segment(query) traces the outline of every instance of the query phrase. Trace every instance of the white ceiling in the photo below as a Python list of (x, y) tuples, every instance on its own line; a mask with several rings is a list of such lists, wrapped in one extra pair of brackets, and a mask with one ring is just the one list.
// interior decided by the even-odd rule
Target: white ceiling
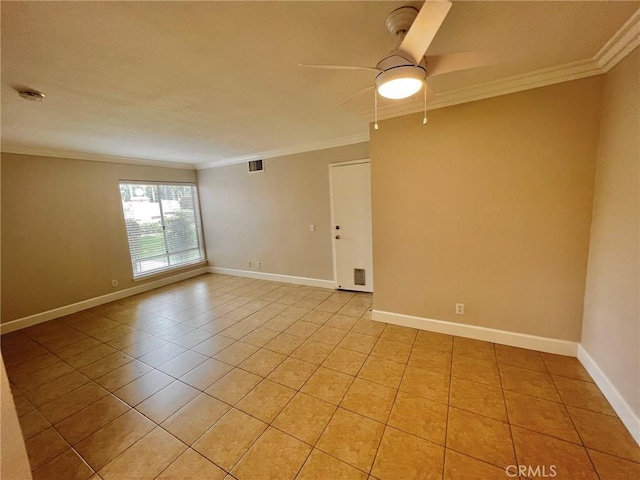
[[(364, 95), (340, 106), (348, 96), (372, 83), (374, 73), (299, 69), (297, 63), (319, 63), (373, 65), (396, 44), (384, 25), (387, 13), (405, 4), (420, 6), (421, 2), (358, 1), (244, 2), (1, 2), (2, 151), (86, 158), (124, 157), (144, 160), (174, 162), (204, 166), (235, 159), (310, 149), (366, 139), (374, 98)], [(498, 52), (507, 60), (499, 65), (434, 77), (429, 83), (443, 100), (433, 106), (489, 96), (510, 90), (496, 85), (534, 86), (559, 80), (569, 70), (573, 78), (595, 73), (592, 68), (605, 45), (629, 20), (638, 18), (639, 1), (506, 1), (456, 1), (427, 54), (451, 53), (486, 49)], [(389, 116), (419, 109), (420, 99), (410, 99), (402, 103), (380, 103), (381, 116)], [(15, 91), (15, 86), (28, 86), (46, 93), (44, 103), (24, 102)], [(541, 83), (531, 83), (530, 78), (543, 78)]]

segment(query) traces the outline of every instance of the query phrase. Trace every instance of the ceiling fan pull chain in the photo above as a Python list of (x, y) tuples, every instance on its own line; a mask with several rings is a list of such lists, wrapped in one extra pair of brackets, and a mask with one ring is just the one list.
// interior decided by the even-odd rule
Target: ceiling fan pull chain
[(378, 131), (377, 130), (379, 129), (377, 121), (377, 88), (374, 88), (374, 130)]
[(424, 96), (424, 110), (423, 125), (426, 125), (427, 123), (427, 113), (426, 115), (427, 109), (427, 92), (426, 81), (424, 85), (423, 84)]

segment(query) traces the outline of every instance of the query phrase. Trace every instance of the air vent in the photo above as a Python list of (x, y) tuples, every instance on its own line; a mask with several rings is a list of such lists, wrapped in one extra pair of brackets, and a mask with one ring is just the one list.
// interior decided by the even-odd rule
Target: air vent
[(365, 269), (354, 269), (354, 284), (363, 286), (366, 285), (365, 274)]
[(259, 160), (249, 161), (248, 164), (249, 169), (249, 173), (253, 173), (260, 172), (264, 170), (263, 164), (263, 160), (261, 159)]

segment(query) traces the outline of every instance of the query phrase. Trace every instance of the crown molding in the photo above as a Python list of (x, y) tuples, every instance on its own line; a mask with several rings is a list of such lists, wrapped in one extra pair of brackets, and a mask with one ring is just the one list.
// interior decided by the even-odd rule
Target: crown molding
[(609, 40), (594, 57), (594, 60), (605, 73), (616, 65), (637, 47), (640, 45), (640, 9), (638, 9)]
[[(451, 91), (438, 95), (436, 99), (427, 105), (427, 110), (431, 110), (494, 97), (602, 74), (606, 73), (640, 45), (640, 9), (633, 14), (592, 58), (568, 63), (527, 73)], [(424, 105), (419, 97), (410, 100), (383, 107), (378, 109), (378, 119), (382, 120), (424, 111)], [(362, 112), (362, 116), (371, 122), (374, 114), (373, 108)]]
[(196, 164), (196, 169), (199, 170), (224, 166), (247, 162), (254, 160), (271, 158), (325, 149), (365, 142), (369, 141), (369, 131), (362, 133), (310, 143), (291, 146), (273, 150), (265, 151), (247, 155), (217, 160), (204, 163)]
[(65, 150), (31, 147), (20, 147), (8, 145), (10, 146), (2, 146), (1, 153), (28, 155), (57, 158), (102, 162), (145, 166), (170, 168), (188, 170), (195, 170), (195, 165), (190, 163), (171, 162), (167, 161), (142, 159), (116, 156), (94, 153), (89, 153)]
[[(438, 95), (436, 99), (427, 105), (427, 111), (495, 97), (579, 79), (604, 73), (594, 60), (590, 59), (565, 64), (524, 74), (454, 90)], [(424, 103), (418, 98), (395, 105), (389, 105), (378, 109), (378, 119), (382, 120), (424, 111)], [(371, 109), (362, 114), (369, 119), (373, 118), (375, 112)]]

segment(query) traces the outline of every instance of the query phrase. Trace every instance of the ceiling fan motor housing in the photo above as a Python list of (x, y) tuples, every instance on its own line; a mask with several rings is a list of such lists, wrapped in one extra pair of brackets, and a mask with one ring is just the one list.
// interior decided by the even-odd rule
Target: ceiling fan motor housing
[(405, 6), (392, 11), (387, 17), (385, 24), (390, 33), (395, 36), (400, 36), (405, 34), (409, 29), (417, 16), (418, 11), (415, 7)]
[(379, 69), (383, 71), (403, 66), (416, 66), (426, 70), (426, 61), (424, 57), (423, 57), (418, 65), (415, 65), (413, 61), (409, 55), (404, 52), (400, 50), (394, 50), (384, 57), (376, 66)]

